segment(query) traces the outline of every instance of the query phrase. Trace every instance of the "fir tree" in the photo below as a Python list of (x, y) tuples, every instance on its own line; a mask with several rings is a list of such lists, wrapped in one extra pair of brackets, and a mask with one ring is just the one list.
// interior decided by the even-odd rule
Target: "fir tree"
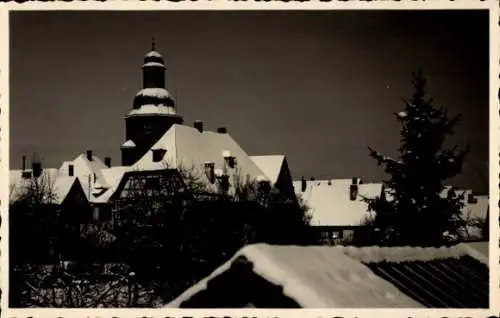
[(425, 90), (426, 81), (421, 72), (412, 73), (413, 95), (409, 100), (403, 100), (406, 108), (395, 115), (401, 126), (401, 140), (398, 158), (393, 158), (380, 154), (369, 146), (370, 154), (390, 177), (385, 181), (382, 195), (374, 199), (367, 199), (370, 211), (375, 211), (376, 215), (372, 221), (373, 230), (372, 243), (384, 245), (407, 245), (432, 246), (445, 244), (450, 238), (459, 236), (460, 230), (464, 225), (460, 215), (463, 204), (463, 195), (458, 195), (451, 189), (444, 195), (444, 181), (459, 174), (469, 148), (461, 149), (457, 146), (450, 149), (444, 149), (443, 145), (445, 137), (454, 133), (454, 129), (461, 116), (449, 117), (446, 107), (434, 107), (432, 98), (427, 98)]

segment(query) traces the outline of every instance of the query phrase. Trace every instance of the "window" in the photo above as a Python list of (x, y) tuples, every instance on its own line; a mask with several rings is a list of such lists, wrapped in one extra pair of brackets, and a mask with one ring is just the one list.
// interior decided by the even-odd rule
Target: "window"
[(164, 149), (154, 149), (152, 150), (153, 154), (153, 162), (160, 162), (163, 158), (166, 152), (166, 150)]
[(94, 208), (93, 206), (92, 219), (94, 221), (99, 221), (99, 209), (96, 205)]

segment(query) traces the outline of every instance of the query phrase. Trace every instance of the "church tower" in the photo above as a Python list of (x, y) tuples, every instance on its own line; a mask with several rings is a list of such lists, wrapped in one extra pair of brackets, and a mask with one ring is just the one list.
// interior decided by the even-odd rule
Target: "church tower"
[(176, 113), (175, 103), (172, 97), (165, 87), (165, 70), (164, 61), (161, 55), (156, 51), (154, 39), (153, 39), (151, 51), (145, 55), (142, 68), (143, 76), (143, 87), (136, 95), (133, 104), (133, 109), (125, 116), (126, 130), (126, 141), (121, 145), (122, 161), (122, 165), (127, 166), (132, 165), (144, 155), (165, 133), (173, 124), (183, 124), (183, 118)]

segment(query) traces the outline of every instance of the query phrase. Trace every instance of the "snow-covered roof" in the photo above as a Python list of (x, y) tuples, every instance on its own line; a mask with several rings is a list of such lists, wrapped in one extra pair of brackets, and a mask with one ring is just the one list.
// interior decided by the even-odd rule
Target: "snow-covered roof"
[(301, 191), (301, 181), (294, 181), (294, 186), (296, 194), (301, 197), (309, 208), (309, 212), (311, 215), (311, 225), (324, 226), (356, 226), (361, 224), (364, 219), (370, 215), (368, 212), (368, 204), (364, 202), (363, 197), (374, 198), (381, 194), (382, 187), (381, 183), (358, 184), (358, 195), (355, 201), (350, 201), (350, 191), (351, 179), (334, 179), (332, 180), (305, 181), (307, 186), (304, 192)]
[[(79, 180), (75, 177), (71, 177), (61, 174), (58, 169), (52, 168), (42, 169), (42, 174), (35, 180), (42, 191), (46, 192), (47, 194), (52, 193), (53, 197), (46, 197), (47, 203), (61, 204), (65, 200), (67, 195), (73, 186)], [(13, 201), (20, 198), (25, 192), (27, 188), (31, 186), (35, 179), (31, 178), (23, 178), (22, 176), (23, 170), (9, 170), (9, 200)], [(31, 172), (31, 170), (24, 170), (27, 172)]]
[[(188, 289), (165, 307), (175, 308), (185, 306), (195, 296), (201, 293), (222, 293), (223, 291), (210, 289), (209, 282), (216, 280), (218, 276), (230, 271), (233, 264), (242, 260), (252, 265), (252, 271), (272, 284), (282, 287), (282, 293), (293, 300), (303, 308), (357, 308), (390, 307), (416, 308), (425, 307), (421, 299), (415, 299), (415, 295), (405, 294), (393, 284), (398, 284), (397, 278), (390, 280), (373, 271), (368, 264), (378, 264), (385, 261), (393, 263), (408, 262), (422, 262), (446, 259), (454, 259), (460, 261), (461, 256), (470, 256), (488, 267), (488, 258), (463, 243), (452, 247), (432, 248), (392, 247), (376, 247), (310, 246), (281, 246), (262, 244), (247, 245), (239, 251), (228, 261), (207, 277)], [(437, 271), (432, 278), (441, 279), (441, 283), (449, 278)], [(482, 294), (483, 301), (488, 301), (488, 291)], [(473, 284), (489, 283), (486, 281)]]
[[(239, 146), (229, 134), (206, 131), (201, 132), (190, 126), (175, 124), (164, 134), (151, 149), (165, 149), (166, 151), (163, 161), (157, 162), (153, 161), (152, 151), (149, 151), (131, 167), (134, 170), (156, 170), (168, 168), (177, 168), (190, 170), (202, 180), (209, 181), (205, 175), (204, 165), (206, 161), (214, 163), (214, 170), (226, 171), (229, 176), (230, 185), (233, 185), (236, 177), (243, 182), (247, 180), (247, 176), (252, 179), (256, 179), (260, 175), (264, 174), (257, 166), (244, 150)], [(235, 159), (237, 165), (233, 168), (229, 167), (223, 155), (224, 151), (228, 151)], [(217, 185), (208, 185), (209, 189), (215, 190)]]
[[(367, 203), (363, 201), (363, 197), (368, 198), (374, 198), (380, 195), (382, 190), (382, 183), (374, 183), (358, 184), (358, 195), (356, 200), (350, 201), (350, 186), (353, 179), (333, 179), (331, 180), (306, 180), (306, 190), (302, 191), (302, 181), (293, 181), (296, 195), (302, 198), (304, 202), (309, 208), (309, 212), (312, 216), (311, 225), (324, 226), (351, 226), (360, 225), (361, 221), (367, 217), (374, 214), (374, 212), (368, 212), (368, 207)], [(476, 196), (477, 203), (467, 204), (467, 197), (464, 198), (463, 216), (466, 218), (485, 218), (488, 208), (489, 201), (487, 196)], [(446, 197), (447, 192), (452, 186), (447, 186), (443, 192), (442, 197)], [(456, 190), (457, 194), (464, 192), (468, 194), (473, 192), (470, 190)], [(390, 202), (391, 196), (386, 193), (386, 197)]]
[(251, 156), (251, 158), (256, 164), (263, 172), (266, 177), (273, 183), (276, 183), (284, 163), (285, 159), (285, 155), (264, 155), (262, 156)]
[(163, 105), (162, 104), (158, 105), (146, 104), (137, 109), (133, 109), (133, 110), (129, 112), (127, 116), (155, 115), (172, 116), (177, 116), (176, 110), (174, 107)]
[(164, 88), (143, 88), (135, 95), (138, 96), (142, 96), (160, 98), (170, 98), (171, 96), (169, 92)]
[(114, 167), (103, 169), (101, 171), (103, 177), (106, 181), (107, 185), (106, 191), (97, 196), (93, 196), (91, 200), (92, 203), (106, 203), (114, 192), (115, 192), (120, 183), (122, 179), (124, 174), (128, 171), (130, 171), (130, 167), (126, 166), (117, 166)]
[(155, 66), (158, 67), (163, 67), (163, 68), (165, 67), (164, 64), (157, 62), (146, 62), (148, 63), (144, 63), (142, 67), (144, 68), (145, 67)]
[(73, 170), (74, 176), (78, 178), (86, 195), (88, 200), (91, 201), (92, 199), (92, 194), (97, 185), (104, 188), (108, 188), (108, 185), (102, 174), (102, 170), (108, 168), (97, 156), (92, 156), (92, 160), (88, 160), (86, 154), (81, 154), (72, 161), (66, 161), (60, 166), (59, 171), (60, 175), (69, 176), (69, 165), (73, 165)]
[(145, 57), (153, 57), (162, 58), (162, 55), (158, 52), (154, 50), (152, 50), (145, 54)]
[(122, 148), (132, 148), (136, 147), (136, 145), (132, 140), (128, 140), (122, 144), (121, 147)]

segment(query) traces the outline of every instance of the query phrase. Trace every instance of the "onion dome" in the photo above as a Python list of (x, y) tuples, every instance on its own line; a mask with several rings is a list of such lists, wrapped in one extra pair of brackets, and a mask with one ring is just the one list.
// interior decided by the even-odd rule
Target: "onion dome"
[(152, 66), (157, 66), (165, 68), (164, 63), (163, 57), (156, 51), (152, 50), (146, 54), (144, 58), (144, 62), (143, 67)]
[(151, 51), (148, 52), (144, 57), (144, 63), (143, 67), (154, 66), (165, 68), (164, 63), (163, 57), (160, 53), (156, 51), (155, 46), (155, 42), (153, 38), (152, 42), (152, 46)]

